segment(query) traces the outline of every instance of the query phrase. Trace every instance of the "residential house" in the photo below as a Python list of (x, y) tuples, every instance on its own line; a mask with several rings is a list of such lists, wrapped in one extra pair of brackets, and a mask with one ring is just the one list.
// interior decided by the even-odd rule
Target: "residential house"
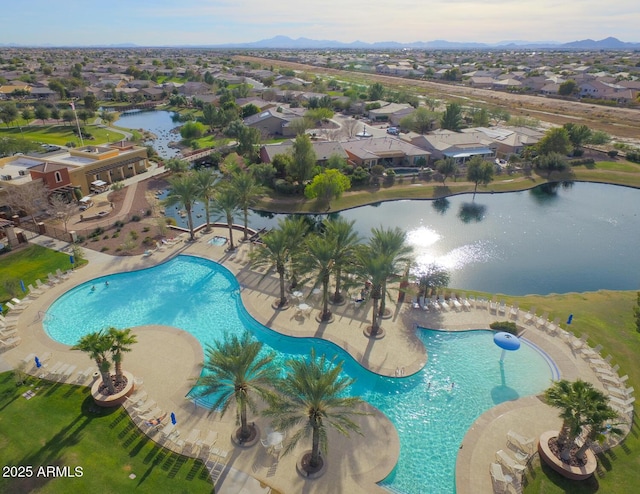
[(273, 108), (271, 108), (264, 111), (246, 118), (244, 120), (244, 125), (260, 130), (263, 135), (284, 136), (292, 136), (293, 132), (287, 127), (291, 119), (284, 116), (283, 112), (279, 112)]
[[(521, 154), (526, 147), (535, 145), (544, 136), (543, 132), (525, 127), (476, 127), (478, 128), (464, 129), (461, 132), (470, 135), (474, 135), (481, 138), (478, 140), (484, 142), (484, 138), (491, 140), (495, 144), (490, 147), (496, 150), (496, 156), (506, 158), (513, 154)], [(478, 133), (484, 134), (484, 137), (479, 134)]]
[[(348, 155), (345, 151), (340, 142), (336, 141), (320, 141), (312, 140), (312, 145), (317, 159), (316, 163), (321, 166), (325, 166), (328, 159), (333, 155), (337, 155), (344, 159), (348, 159)], [(271, 163), (276, 155), (281, 154), (286, 154), (291, 152), (293, 147), (293, 140), (288, 140), (280, 143), (267, 145), (262, 146), (260, 150), (260, 158), (263, 163)]]
[(464, 163), (472, 157), (477, 156), (487, 159), (496, 158), (498, 145), (481, 132), (457, 132), (446, 130), (439, 130), (432, 133), (415, 137), (411, 140), (412, 144), (430, 153), (433, 160), (439, 160), (448, 157), (454, 158), (459, 163)]
[(394, 121), (397, 122), (402, 118), (414, 112), (415, 110), (411, 105), (407, 104), (381, 102), (381, 107), (379, 108), (368, 110), (368, 118), (374, 122), (379, 121), (391, 121), (394, 116), (396, 116)]
[(418, 166), (422, 158), (428, 164), (430, 159), (430, 153), (424, 149), (418, 147), (412, 144), (390, 136), (382, 137), (348, 140), (340, 143), (347, 154), (349, 163), (355, 166), (360, 166), (370, 168), (376, 165), (381, 165), (385, 167)]

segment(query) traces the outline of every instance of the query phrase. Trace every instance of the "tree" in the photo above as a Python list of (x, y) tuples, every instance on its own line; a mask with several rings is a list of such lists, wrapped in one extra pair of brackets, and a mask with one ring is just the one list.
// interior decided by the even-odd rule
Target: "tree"
[(484, 160), (479, 156), (475, 156), (467, 163), (467, 180), (475, 183), (474, 192), (474, 197), (477, 190), (478, 184), (488, 185), (493, 180), (494, 172), (494, 165), (491, 163)]
[(381, 292), (381, 300), (379, 314), (381, 318), (385, 313), (385, 305), (388, 282), (392, 281), (396, 281), (400, 279), (400, 273), (404, 271), (405, 267), (412, 262), (411, 254), (413, 253), (413, 247), (407, 244), (406, 237), (406, 232), (397, 227), (393, 228), (374, 228), (371, 230), (372, 234), (369, 243), (371, 249), (380, 254), (386, 259), (387, 263), (386, 265), (387, 271), (382, 281)]
[(231, 178), (230, 185), (236, 195), (238, 206), (243, 212), (244, 241), (248, 241), (248, 218), (249, 210), (256, 202), (258, 198), (266, 193), (266, 189), (257, 183), (253, 175), (249, 173), (234, 173)]
[(541, 155), (537, 157), (535, 162), (535, 166), (538, 170), (547, 172), (547, 179), (549, 179), (554, 171), (561, 171), (565, 170), (568, 166), (567, 162), (564, 156), (558, 153), (552, 152), (552, 153)]
[(490, 117), (489, 113), (487, 109), (483, 107), (479, 108), (471, 108), (470, 114), (473, 126), (478, 127), (485, 127), (489, 125), (490, 121)]
[(256, 153), (256, 146), (260, 144), (261, 136), (260, 130), (252, 127), (243, 126), (237, 137), (238, 143), (237, 150), (238, 154), (253, 158)]
[(97, 97), (92, 93), (88, 93), (84, 98), (84, 105), (87, 110), (94, 111), (94, 112), (98, 110), (99, 108), (99, 103)]
[(381, 100), (384, 98), (385, 88), (381, 83), (377, 82), (370, 85), (368, 91), (368, 101), (374, 101)]
[(450, 130), (458, 132), (462, 127), (463, 123), (462, 114), (462, 109), (460, 104), (456, 103), (451, 103), (446, 106), (446, 108), (441, 118), (440, 124), (443, 129)]
[(193, 204), (197, 199), (200, 192), (198, 182), (196, 177), (192, 172), (169, 178), (169, 193), (164, 201), (164, 205), (168, 207), (178, 204), (182, 205), (186, 211), (191, 242), (195, 240), (192, 213)]
[(579, 87), (576, 81), (572, 79), (568, 79), (560, 84), (558, 90), (558, 94), (564, 96), (571, 96), (577, 94), (579, 91)]
[(239, 208), (238, 198), (234, 190), (228, 185), (219, 188), (217, 192), (214, 195), (211, 207), (211, 211), (224, 216), (227, 223), (229, 234), (229, 244), (228, 251), (232, 251), (236, 249), (233, 239), (233, 217), (238, 212)]
[(210, 103), (205, 103), (202, 110), (203, 113), (202, 120), (204, 124), (209, 126), (210, 130), (213, 131), (216, 127), (220, 125), (220, 117), (218, 109), (214, 105)]
[(308, 462), (308, 473), (320, 470), (323, 464), (321, 453), (326, 456), (328, 451), (327, 426), (331, 426), (348, 438), (349, 431), (360, 433), (360, 429), (352, 417), (367, 414), (355, 408), (363, 403), (359, 397), (348, 396), (348, 390), (355, 381), (342, 375), (342, 361), (329, 360), (323, 355), (318, 358), (312, 348), (310, 358), (299, 360), (292, 359), (286, 362), (287, 374), (276, 386), (280, 392), (265, 411), (264, 415), (272, 418), (273, 427), (283, 431), (289, 431), (298, 426), (302, 426), (290, 436), (282, 454), (287, 454), (292, 451), (301, 439), (311, 436), (312, 447)]
[(458, 167), (454, 158), (450, 157), (446, 157), (446, 158), (436, 161), (436, 170), (442, 175), (443, 179), (443, 186), (446, 186), (446, 180), (449, 176), (453, 176), (457, 173)]
[(284, 231), (289, 245), (289, 257), (288, 261), (290, 281), (290, 288), (293, 289), (297, 287), (300, 261), (303, 250), (304, 241), (309, 229), (309, 224), (301, 214), (296, 216), (286, 218), (280, 225)]
[(418, 133), (423, 134), (433, 129), (435, 123), (437, 119), (437, 115), (435, 112), (431, 111), (424, 107), (418, 107), (411, 115), (413, 121), (411, 129)]
[(344, 297), (341, 292), (342, 273), (346, 270), (351, 271), (353, 267), (356, 248), (360, 240), (358, 235), (354, 229), (355, 220), (348, 221), (342, 217), (336, 217), (338, 218), (325, 220), (323, 223), (325, 230), (325, 235), (334, 243), (335, 251), (333, 257), (334, 262), (333, 266), (333, 270), (335, 282), (335, 291), (332, 299), (334, 303), (341, 303)]
[(581, 149), (584, 143), (588, 142), (591, 137), (591, 130), (586, 125), (582, 124), (567, 123), (563, 126), (568, 132), (569, 138), (574, 149), (574, 152)]
[(0, 106), (0, 119), (5, 123), (7, 127), (18, 118), (18, 110), (14, 103), (7, 103)]
[(382, 295), (382, 286), (388, 272), (388, 259), (383, 255), (377, 252), (369, 245), (365, 245), (358, 248), (356, 255), (356, 260), (355, 273), (358, 279), (370, 288), (370, 296), (373, 302), (372, 323), (370, 330), (370, 334), (374, 336), (380, 331), (379, 314), (379, 302)]
[(636, 327), (636, 331), (640, 332), (640, 292), (637, 292), (637, 298), (636, 305), (634, 308), (634, 315)]
[(313, 169), (316, 164), (317, 158), (310, 139), (308, 135), (297, 135), (293, 144), (292, 157), (292, 161), (287, 171), (295, 179), (302, 183), (311, 178)]
[(306, 237), (300, 262), (302, 267), (301, 269), (303, 273), (314, 273), (316, 280), (314, 287), (321, 284), (322, 298), (322, 308), (320, 314), (320, 321), (329, 321), (331, 318), (331, 312), (328, 307), (328, 303), (329, 299), (328, 292), (330, 277), (335, 262), (334, 258), (335, 252), (335, 244), (332, 239), (324, 235), (311, 234)]
[(340, 155), (334, 152), (328, 159), (326, 163), (326, 169), (333, 169), (341, 171), (346, 167), (348, 163), (346, 159)]
[(46, 106), (42, 105), (37, 105), (35, 108), (34, 114), (36, 118), (41, 120), (43, 124), (43, 126), (46, 122), (46, 121), (50, 116), (50, 112), (48, 108)]
[(179, 174), (187, 171), (190, 165), (188, 161), (177, 158), (171, 158), (164, 162), (165, 168), (173, 173)]
[(349, 189), (351, 185), (349, 178), (343, 174), (339, 170), (331, 169), (327, 169), (326, 171), (315, 176), (310, 184), (305, 187), (305, 196), (310, 199), (317, 199), (320, 204), (329, 206), (331, 199), (337, 199), (341, 196), (343, 192)]
[(186, 122), (186, 123), (180, 127), (180, 134), (183, 139), (188, 140), (196, 139), (202, 137), (205, 131), (204, 125), (202, 123), (194, 121)]
[(102, 383), (107, 387), (109, 394), (115, 394), (115, 388), (110, 374), (111, 362), (109, 361), (108, 354), (111, 350), (112, 346), (112, 337), (102, 329), (101, 331), (90, 333), (82, 337), (77, 344), (70, 349), (75, 350), (79, 350), (88, 354), (91, 359), (95, 361), (101, 375)]
[(571, 142), (568, 130), (560, 126), (555, 128), (552, 128), (546, 131), (544, 135), (537, 144), (538, 152), (541, 155), (553, 153), (557, 153), (563, 155), (567, 155), (571, 149)]
[(289, 123), (289, 128), (296, 136), (300, 135), (305, 134), (307, 130), (313, 127), (313, 122), (310, 118), (303, 117), (292, 119)]
[(71, 109), (67, 109), (62, 112), (62, 119), (65, 123), (66, 124), (73, 122), (75, 120), (75, 116), (73, 111)]
[(115, 121), (116, 117), (116, 113), (114, 112), (104, 110), (100, 112), (100, 116), (101, 120), (105, 123), (106, 126), (109, 126)]
[(58, 194), (54, 194), (49, 199), (49, 211), (52, 216), (62, 222), (66, 233), (67, 231), (67, 225), (73, 215), (76, 213), (77, 205), (66, 197)]
[(34, 118), (34, 114), (31, 108), (24, 108), (21, 113), (21, 116), (23, 120), (27, 121), (27, 123)]
[[(576, 439), (586, 433), (588, 437), (594, 437), (604, 429), (605, 422), (617, 418), (617, 413), (609, 407), (607, 397), (590, 383), (580, 380), (572, 382), (563, 379), (555, 382), (552, 386), (545, 391), (545, 398), (548, 404), (560, 410), (560, 416), (563, 421), (560, 432), (556, 440), (560, 450), (560, 459), (569, 460), (572, 448), (576, 445)], [(576, 454), (579, 458), (583, 457), (590, 444), (583, 444)]]
[(112, 355), (112, 359), (115, 366), (115, 378), (116, 384), (121, 384), (124, 380), (122, 368), (122, 364), (124, 353), (130, 352), (133, 344), (137, 343), (137, 339), (136, 335), (132, 334), (132, 330), (128, 328), (120, 330), (114, 327), (107, 328), (107, 334), (111, 340), (111, 346), (110, 351)]
[(49, 207), (48, 198), (49, 192), (46, 186), (42, 180), (35, 180), (20, 186), (10, 187), (5, 187), (5, 202), (10, 206), (14, 213), (23, 212), (25, 215), (30, 217), (37, 232), (37, 217), (39, 213), (46, 211)]
[(432, 263), (424, 267), (419, 268), (416, 273), (418, 280), (421, 296), (427, 297), (429, 296), (439, 289), (447, 287), (450, 281), (450, 274), (445, 268), (435, 263)]
[(211, 231), (210, 222), (210, 212), (209, 210), (210, 202), (214, 194), (216, 184), (218, 180), (218, 175), (209, 169), (204, 168), (195, 172), (195, 178), (197, 183), (199, 199), (203, 201), (205, 212), (206, 225), (205, 230), (207, 232)]
[(270, 270), (274, 270), (278, 275), (280, 296), (277, 305), (280, 308), (285, 307), (288, 302), (285, 289), (285, 282), (286, 264), (289, 257), (290, 247), (290, 243), (287, 234), (284, 230), (281, 222), (279, 222), (279, 228), (273, 229), (262, 237), (262, 243), (250, 253), (251, 264), (255, 267), (266, 267)]
[(511, 121), (511, 117), (509, 113), (505, 110), (500, 108), (495, 108), (489, 111), (489, 115), (494, 125), (500, 125), (500, 123), (504, 122), (506, 123)]
[(197, 393), (199, 397), (215, 396), (215, 400), (212, 406), (212, 410), (219, 410), (222, 417), (234, 402), (236, 406), (236, 423), (240, 426), (236, 433), (236, 437), (241, 443), (250, 439), (255, 430), (247, 421), (247, 409), (256, 414), (258, 407), (254, 394), (264, 400), (272, 400), (273, 392), (271, 388), (277, 380), (277, 371), (273, 363), (276, 353), (272, 351), (262, 352), (263, 344), (253, 339), (247, 331), (240, 335), (226, 335), (223, 341), (206, 346), (206, 356), (203, 375), (198, 379), (196, 386), (203, 389)]

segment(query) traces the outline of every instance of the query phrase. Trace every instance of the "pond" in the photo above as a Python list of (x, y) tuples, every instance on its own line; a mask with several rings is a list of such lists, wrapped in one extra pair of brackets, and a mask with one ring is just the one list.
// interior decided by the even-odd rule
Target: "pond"
[(122, 113), (114, 125), (129, 129), (143, 129), (149, 131), (155, 135), (156, 139), (150, 141), (146, 141), (145, 144), (152, 145), (161, 158), (172, 158), (180, 155), (179, 150), (169, 147), (169, 143), (173, 141), (177, 142), (181, 139), (180, 134), (174, 130), (180, 127), (183, 123), (178, 121), (175, 113), (166, 111), (152, 111), (132, 110), (127, 112)]
[[(460, 195), (437, 201), (419, 200), (389, 202), (352, 209), (338, 214), (349, 220), (354, 220), (357, 231), (366, 239), (372, 228), (399, 226), (407, 232), (419, 264), (426, 265), (434, 262), (447, 268), (451, 275), (450, 287), (515, 295), (593, 291), (601, 289), (634, 290), (640, 287), (640, 258), (637, 254), (637, 247), (640, 243), (640, 190), (616, 186), (588, 183), (569, 183), (541, 186), (531, 190), (504, 194)], [(273, 228), (284, 215), (253, 212), (248, 221), (253, 228)], [(179, 209), (167, 208), (166, 215), (175, 217), (179, 225), (186, 226), (186, 219), (179, 217)], [(196, 224), (204, 221), (202, 205), (196, 205), (193, 216)], [(310, 214), (309, 221), (319, 222), (324, 216)], [(211, 221), (224, 221), (213, 216)], [(234, 222), (242, 223), (239, 215)]]

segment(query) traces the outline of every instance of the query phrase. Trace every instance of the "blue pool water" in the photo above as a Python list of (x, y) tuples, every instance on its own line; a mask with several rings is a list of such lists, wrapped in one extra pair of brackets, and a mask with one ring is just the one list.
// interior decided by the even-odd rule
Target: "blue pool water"
[(248, 315), (240, 301), (238, 281), (227, 269), (211, 261), (189, 256), (180, 256), (168, 262), (145, 270), (106, 276), (78, 286), (63, 295), (48, 309), (44, 326), (50, 338), (72, 346), (83, 335), (109, 326), (128, 327), (150, 324), (177, 326), (192, 334), (204, 345), (220, 339), (227, 332), (238, 332), (248, 329), (260, 340), (277, 352), (279, 361), (308, 354), (312, 345), (318, 354), (336, 355), (345, 362), (344, 372), (357, 380), (352, 391), (386, 414), (398, 430), (401, 444), (400, 458), (394, 473), (383, 483), (398, 492), (414, 494), (455, 492), (455, 462), (460, 444), (468, 428), (481, 413), (504, 401), (538, 393), (548, 387), (552, 376), (550, 367), (540, 353), (526, 343), (516, 352), (507, 354), (503, 366), (499, 361), (501, 350), (495, 346), (491, 331), (473, 331), (452, 333), (420, 329), (419, 336), (428, 350), (428, 364), (416, 375), (398, 379), (381, 377), (364, 369), (347, 354), (331, 343), (309, 338), (296, 339), (278, 334), (261, 325)]

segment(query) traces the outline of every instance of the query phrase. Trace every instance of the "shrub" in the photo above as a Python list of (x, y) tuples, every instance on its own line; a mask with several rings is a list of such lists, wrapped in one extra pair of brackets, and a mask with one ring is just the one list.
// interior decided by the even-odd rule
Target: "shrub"
[(109, 239), (109, 235), (107, 234), (106, 234), (101, 238), (104, 240), (105, 240)]
[(105, 252), (109, 250), (109, 247), (105, 246), (103, 246), (100, 251), (103, 252)]
[(119, 231), (116, 231), (112, 236), (111, 238), (118, 238), (119, 236)]
[(294, 184), (290, 183), (283, 179), (277, 179), (274, 184), (274, 188), (276, 192), (285, 195), (294, 195), (296, 192), (296, 187)]
[(571, 166), (590, 165), (594, 165), (595, 164), (595, 160), (591, 158), (583, 158), (585, 159), (581, 159), (571, 160), (570, 163)]
[(141, 217), (137, 215), (133, 215), (131, 218), (131, 221), (134, 222), (139, 222), (141, 219)]
[(636, 163), (640, 163), (640, 151), (630, 151), (626, 153), (626, 159), (632, 162)]
[(114, 226), (118, 228), (122, 228), (125, 224), (123, 221), (119, 220), (114, 223)]
[(164, 219), (167, 225), (176, 226), (177, 224), (176, 218), (168, 217)]
[(146, 216), (150, 216), (152, 215), (152, 211), (151, 209), (147, 209), (145, 213)]
[(98, 237), (104, 233), (104, 229), (101, 227), (97, 227), (90, 235), (90, 237), (93, 237), (97, 239), (97, 237)]
[(85, 241), (85, 237), (81, 235), (77, 236), (76, 244), (77, 243), (79, 244), (84, 242)]
[(129, 234), (131, 239), (133, 240), (137, 240), (139, 236), (137, 232), (135, 231), (131, 231)]
[(518, 331), (515, 323), (511, 321), (497, 321), (490, 324), (490, 328), (493, 330), (507, 332), (514, 335), (517, 335)]
[(155, 244), (155, 240), (151, 237), (150, 236), (146, 236), (143, 241), (143, 244), (147, 246), (150, 246)]
[(150, 227), (148, 226), (144, 226), (146, 227), (143, 227), (142, 231), (145, 232), (145, 233), (150, 231)]
[(611, 150), (607, 152), (607, 154), (610, 158), (614, 158), (618, 155), (618, 151), (616, 150)]

